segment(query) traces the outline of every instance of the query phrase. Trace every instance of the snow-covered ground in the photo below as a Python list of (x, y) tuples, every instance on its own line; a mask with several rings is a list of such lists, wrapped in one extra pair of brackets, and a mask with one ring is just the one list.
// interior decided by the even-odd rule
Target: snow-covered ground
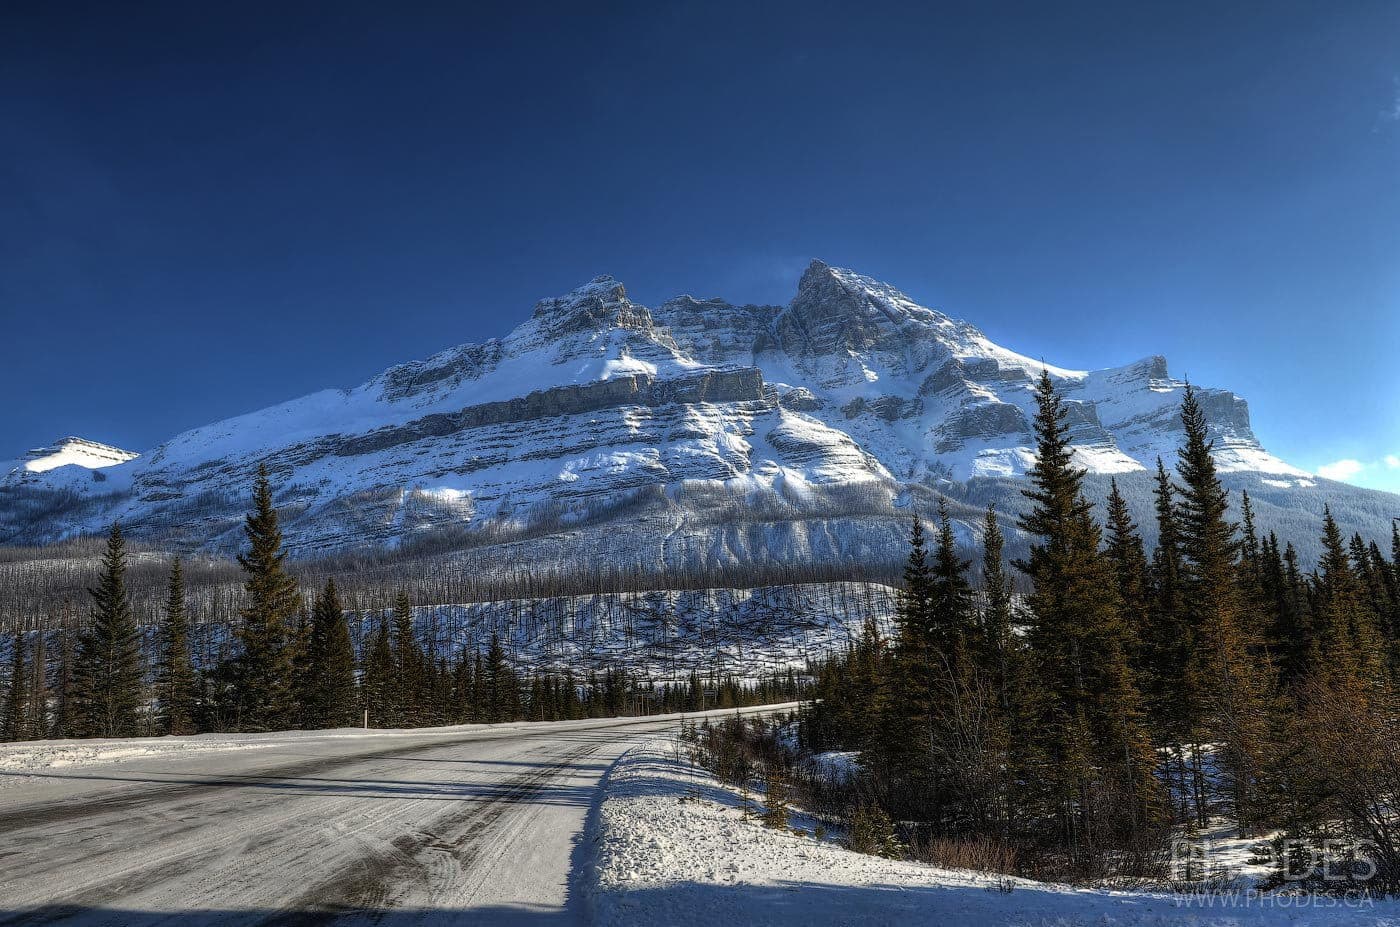
[(739, 795), (678, 755), (673, 737), (658, 737), (624, 753), (605, 781), (606, 795), (593, 821), (591, 836), (597, 846), (597, 878), (591, 896), (591, 910), (599, 927), (714, 925), (926, 925), (930, 927), (1028, 925), (1116, 927), (1287, 925), (1400, 925), (1400, 903), (1242, 892), (1200, 896), (1087, 889), (953, 870), (853, 853), (813, 835), (777, 832), (742, 816)]
[(0, 926), (49, 924), (151, 927), (159, 925), (374, 924), (576, 924), (584, 919), (573, 875), (588, 870), (580, 836), (606, 770), (628, 746), (678, 726), (681, 716), (369, 731), (354, 730), (0, 745), (0, 893)]

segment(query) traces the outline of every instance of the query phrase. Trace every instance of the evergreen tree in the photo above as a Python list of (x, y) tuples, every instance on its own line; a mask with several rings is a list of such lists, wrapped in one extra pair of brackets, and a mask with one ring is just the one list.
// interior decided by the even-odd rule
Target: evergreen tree
[(125, 543), (119, 525), (114, 524), (109, 534), (96, 588), (89, 590), (94, 603), (92, 622), (80, 639), (74, 672), (75, 699), (73, 726), (77, 736), (117, 737), (134, 736), (137, 730), (143, 683), (139, 633), (133, 615), (125, 583), (126, 559)]
[(197, 695), (197, 680), (190, 660), (185, 592), (181, 560), (177, 556), (172, 563), (168, 582), (167, 595), (160, 631), (160, 652), (156, 685), (159, 704), (157, 729), (161, 734), (181, 735), (194, 733), (193, 721)]
[(30, 689), (27, 700), (28, 704), (27, 728), (30, 739), (42, 739), (47, 737), (50, 730), (47, 644), (45, 631), (40, 630), (34, 636), (30, 676)]
[(411, 602), (406, 592), (401, 590), (396, 597), (393, 613), (396, 710), (400, 726), (410, 726), (422, 723), (423, 697), (425, 687), (424, 656), (415, 637)]
[[(1029, 636), (1038, 684), (1044, 688), (1043, 751), (1049, 762), (1044, 781), (1060, 824), (1062, 841), (1076, 858), (1091, 859), (1108, 843), (1139, 832), (1153, 816), (1160, 797), (1154, 777), (1155, 756), (1141, 722), (1141, 704), (1128, 664), (1128, 639), (1121, 620), (1112, 565), (1099, 551), (1101, 533), (1082, 490), (1084, 471), (1074, 466), (1064, 407), (1047, 372), (1043, 372), (1037, 387), (1037, 459), (1029, 474), (1033, 489), (1023, 491), (1034, 507), (1019, 523), (1034, 539), (1028, 559), (1019, 566), (1035, 584), (1028, 602), (1032, 620)], [(1117, 796), (1109, 805), (1102, 803), (1105, 795)]]
[(901, 646), (909, 650), (926, 648), (934, 636), (931, 613), (933, 577), (928, 563), (925, 537), (921, 520), (915, 515), (912, 519), (910, 539), (910, 548), (903, 574), (903, 587), (900, 592), (898, 616), (901, 632)]
[[(519, 709), (519, 695), (516, 678), (506, 661), (499, 635), (493, 632), (484, 670), (486, 691), (485, 708), (485, 722), (496, 723), (514, 720)], [(619, 706), (620, 699), (609, 694), (608, 707), (616, 710)], [(611, 683), (613, 677), (610, 669), (608, 677)], [(615, 690), (615, 683), (608, 688)]]
[(393, 677), (395, 670), (388, 621), (382, 617), (377, 623), (371, 638), (364, 648), (361, 696), (363, 709), (367, 711), (370, 723), (377, 727), (388, 727), (394, 724), (394, 698)]
[(1281, 662), (1281, 678), (1291, 685), (1302, 679), (1316, 656), (1315, 644), (1317, 636), (1312, 613), (1312, 604), (1306, 580), (1300, 568), (1297, 552), (1292, 542), (1288, 542), (1282, 555), (1283, 569), (1282, 587), (1276, 607), (1276, 620), (1274, 638)]
[(959, 558), (951, 522), (945, 504), (939, 503), (939, 529), (933, 564), (929, 574), (928, 611), (929, 647), (954, 674), (965, 671), (968, 649), (977, 642), (969, 640), (974, 630), (972, 590), (964, 575), (970, 563)]
[(0, 729), (0, 739), (9, 742), (31, 739), (28, 722), (28, 694), (29, 686), (25, 656), (26, 642), (23, 634), (17, 631), (12, 640), (10, 670), (4, 708), (3, 725)]
[(1116, 479), (1111, 479), (1107, 507), (1107, 540), (1106, 553), (1113, 567), (1115, 586), (1122, 611), (1122, 621), (1136, 645), (1132, 654), (1135, 672), (1141, 677), (1150, 666), (1150, 653), (1146, 651), (1151, 629), (1150, 611), (1151, 603), (1149, 568), (1143, 544), (1126, 502), (1119, 490)]
[(1374, 619), (1367, 604), (1365, 590), (1356, 572), (1330, 508), (1324, 509), (1323, 553), (1319, 564), (1314, 621), (1316, 638), (1312, 648), (1315, 655), (1329, 673), (1353, 675), (1367, 681), (1380, 681), (1386, 663)]
[(1140, 645), (1143, 676), (1139, 679), (1155, 729), (1160, 731), (1164, 742), (1180, 746), (1189, 735), (1192, 722), (1192, 709), (1182, 687), (1193, 648), (1191, 627), (1186, 615), (1182, 587), (1184, 568), (1181, 547), (1181, 534), (1176, 511), (1175, 487), (1162, 461), (1158, 457), (1154, 498), (1159, 540), (1152, 557), (1148, 625)]
[(932, 687), (933, 646), (933, 575), (928, 563), (922, 524), (916, 515), (912, 521), (909, 553), (904, 572), (904, 583), (897, 600), (897, 639), (883, 678), (884, 688), (879, 699), (879, 722), (867, 760), (884, 789), (882, 799), (899, 817), (927, 819), (936, 814), (937, 804), (930, 765), (932, 759), (930, 694)]
[(1004, 712), (1009, 710), (1012, 696), (1012, 663), (1014, 646), (1012, 593), (1004, 562), (1004, 539), (994, 507), (989, 507), (984, 518), (984, 539), (982, 572), (984, 604), (982, 612), (981, 633), (984, 654), (983, 663), (996, 688), (998, 700)]
[(450, 717), (453, 723), (469, 723), (475, 720), (476, 713), (475, 696), (475, 687), (472, 672), (473, 667), (471, 657), (464, 645), (458, 655), (453, 673), (452, 684), (453, 709)]
[(293, 648), (289, 646), (299, 601), (295, 582), (285, 569), (286, 552), (282, 548), (282, 536), (266, 466), (260, 464), (253, 492), (253, 511), (246, 517), (245, 534), (250, 549), (237, 557), (246, 575), (245, 588), (246, 597), (239, 634), (242, 649), (236, 673), (240, 721), (245, 730), (270, 729), (290, 721), (293, 710), (291, 699)]
[(59, 630), (59, 651), (55, 682), (57, 697), (52, 732), (53, 738), (65, 738), (74, 736), (74, 697), (75, 682), (73, 674), (74, 663), (73, 644), (73, 635), (66, 627)]
[(333, 579), (328, 578), (323, 590), (314, 603), (307, 646), (306, 673), (312, 683), (304, 710), (307, 726), (314, 728), (331, 728), (351, 726), (356, 719), (358, 699), (356, 688), (354, 655), (344, 611)]
[[(1221, 767), (1235, 816), (1245, 831), (1259, 825), (1263, 809), (1255, 799), (1267, 759), (1270, 693), (1267, 657), (1257, 638), (1257, 628), (1247, 620), (1240, 591), (1236, 526), (1227, 518), (1229, 500), (1217, 476), (1205, 415), (1193, 388), (1186, 386), (1181, 413), (1186, 439), (1179, 453), (1180, 501), (1178, 508), (1184, 568), (1183, 601), (1192, 631), (1193, 652), (1185, 679), (1185, 700), (1198, 732), (1196, 741), (1222, 743)], [(1198, 816), (1204, 817), (1204, 803), (1198, 801)], [(1204, 776), (1197, 763), (1197, 781)]]
[(1242, 600), (1247, 612), (1257, 615), (1267, 611), (1268, 605), (1264, 585), (1266, 581), (1263, 554), (1254, 519), (1252, 503), (1247, 491), (1241, 490), (1241, 503), (1239, 580)]

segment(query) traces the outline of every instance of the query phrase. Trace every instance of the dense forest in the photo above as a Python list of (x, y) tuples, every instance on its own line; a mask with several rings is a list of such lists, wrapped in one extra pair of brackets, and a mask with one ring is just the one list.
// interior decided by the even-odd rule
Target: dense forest
[(1038, 383), (1037, 458), (1026, 495), (1034, 505), (1018, 526), (1036, 538), (1028, 556), (1013, 566), (1032, 586), (1027, 597), (1012, 596), (996, 511), (987, 511), (979, 593), (974, 592), (946, 515), (929, 539), (915, 519), (896, 632), (886, 637), (871, 623), (861, 640), (822, 669), (801, 729), (809, 749), (859, 751), (864, 775), (848, 800), (899, 824), (900, 840), (993, 844), (1020, 869), (1091, 878), (1154, 869), (1171, 834), (1193, 834), (1225, 819), (1245, 835), (1283, 832), (1303, 839), (1344, 838), (1355, 871), (1376, 872), (1370, 888), (1400, 886), (1400, 838), (1395, 830), (1400, 789), (1400, 527), (1389, 551), (1342, 534), (1328, 512), (1318, 568), (1304, 573), (1292, 544), (1256, 531), (1247, 494), (1232, 508), (1216, 472), (1201, 406), (1188, 388), (1181, 411), (1185, 436), (1174, 475), (1158, 463), (1155, 549), (1147, 550), (1115, 487), (1109, 491), (1106, 525), (1098, 524), (1072, 458), (1064, 406), (1047, 376)]

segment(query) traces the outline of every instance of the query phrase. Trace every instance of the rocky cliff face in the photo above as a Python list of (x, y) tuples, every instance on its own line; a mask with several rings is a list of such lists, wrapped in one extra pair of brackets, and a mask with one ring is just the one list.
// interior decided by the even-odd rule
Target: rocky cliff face
[[(945, 495), (975, 533), (975, 507), (991, 502), (1014, 514), (1032, 454), (1033, 381), (1043, 364), (993, 344), (973, 326), (917, 304), (896, 289), (858, 274), (813, 261), (788, 306), (751, 306), (680, 296), (651, 310), (630, 301), (621, 283), (603, 276), (564, 296), (539, 302), (530, 319), (502, 339), (452, 348), (424, 361), (400, 365), (352, 390), (330, 390), (188, 432), (139, 457), (74, 438), (10, 465), (0, 481), (0, 540), (35, 544), (97, 529), (118, 518), (134, 533), (189, 547), (228, 547), (236, 543), (248, 486), (260, 462), (274, 473), (291, 543), (302, 553), (409, 542), (449, 530), (463, 543), (509, 556), (595, 563), (601, 558), (650, 567), (882, 558), (897, 552), (907, 514)], [(1145, 500), (1148, 473), (1159, 455), (1171, 465), (1180, 436), (1177, 412), (1184, 384), (1170, 376), (1164, 357), (1097, 372), (1048, 367), (1069, 404), (1077, 457), (1093, 479), (1115, 477)], [(1265, 512), (1315, 514), (1330, 500), (1368, 533), (1381, 533), (1381, 513), (1399, 500), (1321, 481), (1267, 453), (1252, 433), (1246, 401), (1223, 389), (1201, 390), (1223, 473), (1263, 498)]]

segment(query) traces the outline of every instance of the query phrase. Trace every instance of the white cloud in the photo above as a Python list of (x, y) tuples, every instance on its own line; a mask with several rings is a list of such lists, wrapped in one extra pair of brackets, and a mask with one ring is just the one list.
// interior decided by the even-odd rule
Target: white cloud
[(1400, 469), (1400, 455), (1392, 454), (1390, 455), (1386, 455), (1383, 459), (1386, 466), (1392, 469)]
[(1346, 481), (1362, 472), (1367, 465), (1356, 459), (1343, 459), (1318, 467), (1317, 473), (1323, 477), (1339, 481)]

